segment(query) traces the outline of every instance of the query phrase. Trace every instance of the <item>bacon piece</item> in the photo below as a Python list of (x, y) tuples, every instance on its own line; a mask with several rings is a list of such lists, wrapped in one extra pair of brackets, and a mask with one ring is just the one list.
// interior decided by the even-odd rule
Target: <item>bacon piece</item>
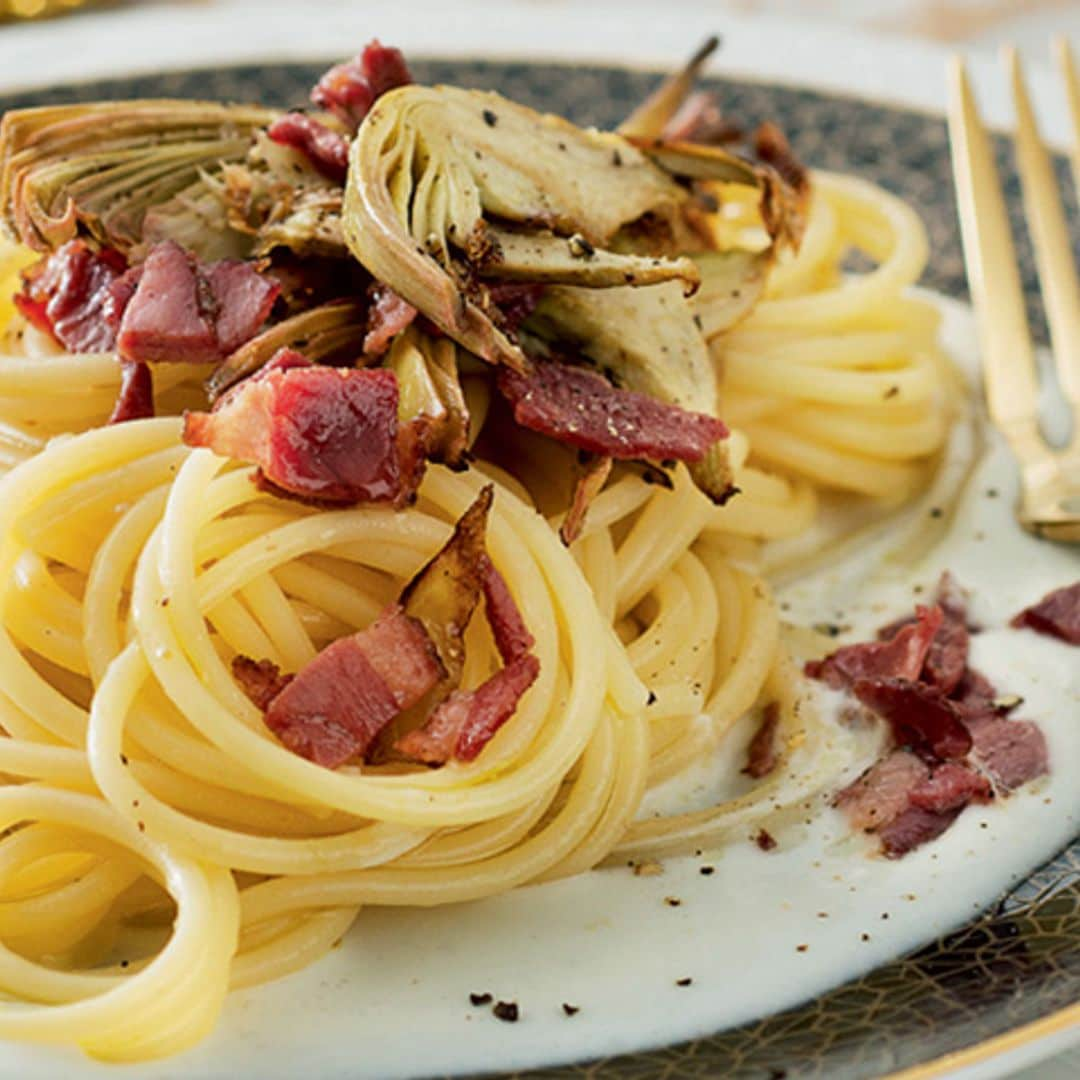
[(845, 811), (854, 828), (872, 832), (893, 820), (909, 807), (911, 792), (930, 778), (930, 770), (926, 763), (909, 751), (901, 749), (893, 751), (871, 766), (850, 785), (838, 793), (834, 800), (834, 806)]
[(615, 388), (599, 374), (560, 362), (537, 362), (531, 375), (523, 375), (506, 367), (499, 368), (498, 387), (511, 404), (516, 423), (576, 448), (618, 459), (675, 459), (693, 462), (700, 461), (712, 445), (728, 434), (726, 426), (716, 418), (669, 405), (644, 394)]
[(912, 806), (879, 831), (883, 852), (888, 858), (897, 859), (943, 834), (961, 813), (961, 808), (939, 813)]
[(366, 334), (363, 343), (363, 352), (369, 356), (381, 356), (389, 347), (394, 337), (408, 327), (418, 315), (418, 311), (389, 287), (381, 284), (376, 284), (370, 291), (371, 304), (368, 310)]
[(398, 750), (410, 757), (428, 764), (440, 764), (453, 757), (466, 762), (474, 760), (502, 726), (514, 713), (521, 697), (537, 678), (540, 666), (537, 658), (530, 653), (522, 656), (505, 666), (473, 691), (455, 691), (438, 707), (424, 726), (405, 735), (395, 743)]
[(780, 718), (778, 703), (770, 702), (765, 709), (760, 723), (748, 746), (747, 755), (747, 763), (741, 772), (755, 779), (760, 779), (771, 773), (775, 768), (779, 759), (776, 738)]
[(997, 787), (1007, 793), (1030, 780), (1049, 772), (1048, 748), (1042, 731), (1037, 725), (1029, 721), (987, 716), (969, 720), (969, 727), (974, 744), (971, 758), (986, 772)]
[(268, 137), (278, 144), (288, 146), (301, 152), (320, 173), (333, 182), (343, 184), (348, 170), (348, 143), (342, 135), (332, 130), (316, 118), (300, 112), (289, 112), (277, 119), (267, 130)]
[(109, 425), (133, 420), (151, 418), (155, 415), (152, 375), (150, 368), (144, 363), (124, 361), (122, 365), (121, 387), (117, 401), (108, 420)]
[(258, 708), (265, 712), (273, 700), (292, 680), (295, 676), (282, 674), (277, 665), (266, 659), (256, 661), (246, 656), (238, 655), (232, 659), (232, 674), (246, 694)]
[(483, 548), (482, 537), (493, 494), (490, 486), (484, 489), (459, 523), (452, 538), (401, 595), (407, 611), (418, 614), (433, 635), (446, 667), (460, 677), (463, 632), (481, 591), (484, 597), (485, 613), (504, 667), (475, 689), (450, 693), (423, 725), (398, 738), (393, 747), (404, 756), (436, 766), (452, 758), (471, 762), (514, 712), (521, 697), (537, 678), (540, 664), (530, 651), (535, 642), (505, 581)]
[(989, 679), (976, 670), (967, 667), (960, 681), (949, 696), (961, 710), (965, 718), (977, 715), (997, 712), (998, 708), (995, 704), (998, 695), (996, 689)]
[(334, 66), (323, 75), (311, 92), (311, 100), (317, 107), (333, 111), (354, 133), (380, 95), (394, 88), (411, 83), (413, 79), (400, 49), (383, 46), (376, 38), (366, 46), (362, 53), (347, 62)]
[(1080, 580), (1071, 585), (1050, 592), (1037, 603), (1023, 610), (1011, 620), (1010, 625), (1019, 628), (1030, 628), (1042, 634), (1057, 637), (1070, 644), (1080, 645)]
[(939, 607), (928, 608), (920, 606), (916, 611), (916, 621), (901, 626), (889, 640), (854, 644), (840, 648), (822, 660), (808, 662), (804, 668), (806, 675), (825, 682), (835, 689), (850, 687), (860, 679), (891, 677), (914, 681), (919, 677), (932, 642), (943, 621), (943, 613)]
[(175, 241), (164, 241), (154, 246), (137, 273), (119, 280), (112, 291), (115, 304), (124, 306), (116, 342), (121, 358), (135, 362), (216, 362), (255, 334), (269, 314), (281, 287), (274, 281), (263, 277), (249, 264), (232, 259), (201, 266)]
[(530, 283), (503, 282), (487, 284), (488, 292), (490, 300), (498, 310), (500, 317), (500, 325), (506, 331), (516, 334), (522, 324), (534, 311), (545, 291), (545, 285)]
[(363, 755), (382, 730), (398, 713), (416, 703), (444, 676), (443, 668), (423, 627), (395, 605), (385, 611), (370, 628), (332, 643), (307, 665), (272, 699), (266, 712), (266, 723), (290, 750), (318, 764), (334, 768), (351, 758)]
[(381, 369), (348, 370), (304, 365), (303, 358), (289, 351), (266, 371), (237, 385), (219, 400), (210, 413), (190, 412), (185, 415), (184, 440), (190, 446), (208, 447), (219, 454), (259, 465), (262, 477), (289, 495), (329, 502), (402, 502), (412, 495), (419, 478), (419, 450), (408, 429), (398, 429), (398, 384), (393, 372)]
[(972, 738), (956, 706), (933, 687), (906, 678), (883, 678), (861, 679), (854, 684), (854, 692), (861, 702), (888, 722), (898, 743), (942, 760), (964, 757), (972, 747)]
[(509, 664), (518, 660), (532, 649), (535, 639), (528, 629), (503, 577), (485, 552), (479, 559), (481, 580), (487, 618), (491, 627), (496, 646), (504, 663)]
[(139, 282), (124, 312), (117, 340), (118, 350), (122, 358), (132, 361), (161, 361), (214, 362), (220, 355), (207, 295), (201, 290), (193, 259), (174, 241), (165, 241), (152, 248), (145, 262)]
[(124, 275), (126, 265), (122, 256), (112, 251), (95, 252), (83, 240), (71, 240), (25, 274), (23, 290), (14, 297), (17, 307), (33, 325), (52, 334), (61, 345), (74, 352), (101, 352), (111, 350), (115, 344), (119, 314), (112, 288)]
[(945, 813), (952, 810), (961, 809), (973, 800), (984, 800), (993, 796), (993, 789), (985, 776), (965, 765), (954, 762), (947, 762), (935, 767), (929, 777), (912, 789), (908, 798), (912, 807), (936, 813)]
[(215, 330), (219, 355), (226, 356), (255, 336), (269, 316), (280, 291), (280, 283), (260, 274), (248, 263), (238, 260), (223, 260), (199, 269), (212, 292), (216, 311)]

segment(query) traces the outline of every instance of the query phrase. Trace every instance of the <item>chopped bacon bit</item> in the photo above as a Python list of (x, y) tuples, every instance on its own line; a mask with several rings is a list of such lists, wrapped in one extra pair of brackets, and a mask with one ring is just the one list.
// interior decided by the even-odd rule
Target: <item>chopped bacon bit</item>
[(327, 502), (403, 502), (411, 496), (419, 479), (420, 447), (409, 428), (398, 428), (398, 384), (393, 372), (382, 369), (348, 370), (309, 366), (287, 366), (281, 361), (256, 377), (243, 381), (220, 399), (210, 413), (192, 412), (185, 414), (184, 440), (188, 445), (208, 447), (216, 453), (257, 464), (264, 478), (287, 494)]
[(126, 266), (122, 256), (112, 251), (95, 252), (83, 240), (71, 240), (24, 274), (24, 289), (13, 298), (17, 307), (34, 326), (51, 334), (66, 348), (75, 352), (109, 352), (114, 347), (122, 304), (119, 309), (111, 288), (124, 276)]
[(535, 363), (533, 372), (526, 376), (505, 367), (499, 369), (498, 388), (511, 404), (516, 423), (576, 448), (618, 459), (652, 458), (657, 460), (674, 459), (695, 462), (701, 460), (712, 445), (727, 435), (727, 428), (721, 421), (705, 414), (690, 412), (643, 394), (615, 388), (599, 374), (562, 363), (548, 361)]
[(351, 60), (333, 67), (324, 74), (311, 92), (311, 100), (318, 107), (333, 111), (354, 133), (378, 97), (394, 88), (412, 83), (412, 77), (402, 53), (396, 48), (383, 46), (377, 39), (369, 43), (362, 52)]
[(202, 266), (174, 241), (163, 241), (152, 248), (136, 276), (126, 276), (116, 283), (114, 295), (124, 309), (115, 343), (122, 358), (133, 362), (216, 362), (254, 335), (265, 321), (279, 292), (279, 284), (260, 275), (250, 264), (232, 259)]
[(398, 713), (416, 703), (443, 678), (444, 671), (422, 626), (396, 605), (386, 610), (370, 628), (334, 642), (303, 668), (273, 699), (266, 712), (266, 723), (290, 750), (330, 769), (366, 752), (381, 731)]
[(473, 691), (455, 691), (438, 707), (424, 726), (409, 733), (397, 741), (396, 748), (406, 755), (429, 764), (440, 764), (453, 757), (466, 762), (474, 760), (495, 734), (513, 714), (521, 697), (537, 678), (540, 666), (537, 658), (530, 652), (509, 663)]
[(955, 762), (947, 762), (935, 767), (928, 778), (911, 790), (909, 798), (912, 806), (924, 810), (940, 813), (962, 808), (974, 800), (982, 800), (992, 797), (993, 790), (985, 776), (966, 766)]
[(967, 667), (960, 681), (949, 696), (961, 710), (965, 717), (982, 713), (994, 712), (996, 708), (997, 691), (989, 679), (976, 670)]
[[(1003, 795), (1048, 771), (1048, 749), (1041, 729), (1033, 722), (1007, 719), (1006, 713), (1020, 704), (1020, 699), (1000, 699), (988, 678), (967, 666), (969, 627), (964, 594), (948, 572), (941, 577), (934, 610), (918, 609), (916, 619), (901, 620), (883, 629), (876, 644), (852, 646), (808, 667), (807, 672), (853, 690), (861, 702), (891, 725), (895, 742), (904, 748), (891, 751), (836, 797), (835, 804), (847, 811), (853, 826), (877, 834), (887, 857), (896, 858), (940, 835), (967, 805)], [(858, 667), (870, 668), (890, 653), (904, 674), (856, 677)]]
[(763, 826), (755, 836), (755, 842), (759, 849), (765, 852), (773, 850), (777, 847), (777, 841)]
[(1043, 634), (1057, 637), (1070, 644), (1080, 645), (1080, 580), (1071, 585), (1050, 592), (1037, 603), (1023, 610), (1011, 620), (1010, 625), (1019, 628), (1029, 628)]
[(486, 613), (497, 648), (504, 663), (509, 664), (521, 658), (532, 649), (535, 639), (528, 629), (503, 577), (485, 552), (480, 556), (479, 566)]
[(545, 291), (545, 285), (530, 283), (502, 282), (487, 285), (490, 301), (499, 311), (501, 329), (516, 334), (523, 322), (533, 313)]
[(273, 700), (292, 680), (294, 676), (282, 674), (276, 664), (267, 659), (256, 661), (246, 656), (238, 655), (232, 659), (232, 674), (246, 694), (258, 708), (265, 712)]
[(900, 749), (893, 751), (870, 767), (849, 786), (838, 793), (833, 804), (846, 812), (853, 828), (872, 831), (886, 825), (900, 815), (908, 807), (911, 792), (930, 778), (930, 770), (926, 763), (907, 750)]
[(148, 365), (143, 363), (124, 361), (122, 365), (121, 388), (117, 401), (108, 420), (109, 425), (133, 420), (151, 418), (155, 415), (152, 374)]
[(755, 779), (760, 779), (771, 773), (778, 763), (777, 738), (780, 716), (778, 703), (770, 702), (765, 708), (759, 725), (749, 744), (747, 752), (747, 763), (741, 772)]
[(288, 146), (301, 152), (320, 173), (333, 182), (344, 184), (348, 169), (348, 143), (342, 135), (332, 130), (316, 118), (300, 112), (291, 112), (277, 118), (267, 131), (269, 138), (278, 144)]
[(280, 283), (257, 272), (251, 264), (238, 260), (223, 260), (200, 268), (200, 275), (209, 285), (215, 305), (215, 330), (220, 356), (228, 355), (254, 337), (269, 316), (280, 291)]
[(366, 334), (363, 343), (363, 350), (365, 355), (377, 357), (386, 352), (395, 336), (407, 328), (417, 317), (418, 311), (392, 289), (382, 284), (376, 284), (369, 291), (371, 302), (368, 312)]
[(131, 361), (161, 361), (212, 362), (220, 358), (210, 305), (196, 273), (194, 260), (174, 241), (164, 241), (152, 249), (143, 265), (141, 277), (122, 318), (117, 339), (118, 350), (122, 358)]
[(898, 743), (932, 755), (940, 761), (964, 757), (972, 747), (972, 739), (956, 706), (934, 687), (902, 678), (859, 679), (853, 687), (858, 700), (889, 722)]
[(1014, 720), (1003, 717), (979, 717), (968, 722), (974, 744), (972, 758), (983, 769), (998, 788), (1006, 792), (1013, 790), (1029, 780), (1049, 773), (1049, 758), (1047, 744), (1040, 728), (1030, 721)]
[(878, 832), (882, 845), (883, 854), (892, 859), (900, 858), (916, 848), (935, 839), (944, 833), (960, 814), (962, 807), (941, 813), (921, 809), (913, 806), (905, 811)]
[(810, 661), (805, 666), (805, 673), (813, 678), (822, 680), (835, 689), (850, 687), (859, 680), (882, 677), (895, 677), (914, 681), (919, 678), (932, 642), (943, 621), (943, 613), (939, 607), (928, 608), (920, 606), (916, 612), (916, 621), (901, 626), (888, 641), (855, 644), (843, 647), (820, 661)]

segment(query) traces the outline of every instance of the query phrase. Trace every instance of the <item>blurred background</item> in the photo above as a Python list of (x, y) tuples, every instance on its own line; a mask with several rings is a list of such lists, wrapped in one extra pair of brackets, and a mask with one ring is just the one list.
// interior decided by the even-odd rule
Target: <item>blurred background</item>
[[(794, 15), (840, 26), (861, 28), (891, 35), (904, 35), (942, 43), (989, 48), (1008, 40), (1029, 52), (1044, 51), (1046, 39), (1053, 33), (1080, 34), (1080, 0), (703, 0), (679, 5), (721, 16), (725, 13), (744, 14)], [(58, 16), (86, 18), (95, 10), (179, 6), (178, 0), (0, 0), (0, 20), (7, 23)], [(203, 9), (247, 7), (260, 12), (286, 7), (297, 14), (305, 5), (279, 4), (272, 0), (187, 0), (186, 6)], [(507, 4), (553, 9), (587, 5), (586, 0), (507, 0)], [(625, 0), (627, 7), (654, 4), (656, 0)], [(408, 0), (398, 0), (399, 10), (408, 6)]]

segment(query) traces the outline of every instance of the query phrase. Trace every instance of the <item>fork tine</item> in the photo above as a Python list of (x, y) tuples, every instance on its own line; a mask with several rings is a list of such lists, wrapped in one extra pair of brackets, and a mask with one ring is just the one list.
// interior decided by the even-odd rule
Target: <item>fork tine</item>
[(1070, 236), (1050, 158), (1041, 140), (1027, 91), (1021, 64), (1016, 50), (1010, 47), (1004, 54), (1011, 81), (1017, 118), (1016, 152), (1027, 218), (1035, 251), (1044, 305), (1062, 390), (1071, 403), (1080, 427), (1080, 286), (1070, 246)]
[(950, 73), (949, 131), (968, 278), (977, 315), (988, 408), (994, 421), (1010, 435), (1019, 423), (1028, 428), (1036, 421), (1038, 405), (1034, 354), (1029, 333), (1015, 250), (990, 142), (980, 121), (962, 57), (953, 57)]
[(1080, 83), (1072, 51), (1067, 38), (1061, 37), (1056, 40), (1055, 49), (1065, 88), (1067, 101), (1072, 123), (1072, 164), (1075, 189), (1080, 196)]

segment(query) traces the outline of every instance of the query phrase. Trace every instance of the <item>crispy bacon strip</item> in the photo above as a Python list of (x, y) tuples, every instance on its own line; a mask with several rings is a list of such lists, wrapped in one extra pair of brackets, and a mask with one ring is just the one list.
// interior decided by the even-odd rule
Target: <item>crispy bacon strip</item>
[(152, 374), (148, 365), (144, 363), (125, 361), (122, 366), (122, 374), (121, 389), (115, 406), (108, 420), (109, 425), (132, 420), (150, 418), (155, 415), (153, 392)]
[(267, 131), (269, 138), (278, 144), (288, 146), (301, 152), (321, 174), (333, 182), (343, 184), (348, 171), (348, 143), (344, 137), (313, 117), (299, 112), (290, 112), (277, 119)]
[(416, 703), (445, 676), (434, 647), (420, 623), (406, 615), (399, 605), (392, 605), (370, 628), (332, 643), (300, 671), (266, 706), (266, 723), (290, 750), (319, 764), (333, 769), (351, 758), (364, 755), (382, 730), (398, 713)]
[(620, 459), (674, 459), (692, 462), (701, 461), (710, 447), (729, 433), (721, 421), (705, 414), (689, 412), (640, 393), (615, 388), (599, 374), (562, 363), (547, 361), (535, 363), (533, 372), (525, 376), (503, 365), (498, 372), (498, 388), (511, 404), (515, 421), (520, 425), (590, 453)]
[(1080, 580), (1071, 585), (1054, 591), (1046, 595), (1037, 603), (1023, 610), (1012, 619), (1010, 625), (1020, 628), (1029, 628), (1043, 634), (1057, 637), (1070, 644), (1080, 645)]
[(398, 386), (393, 372), (379, 369), (349, 370), (311, 366), (294, 350), (282, 350), (260, 375), (241, 382), (218, 401), (210, 413), (190, 412), (185, 415), (184, 440), (190, 446), (208, 447), (219, 454), (256, 464), (263, 478), (282, 491), (297, 497), (328, 502), (405, 502), (415, 493), (423, 463), (416, 431), (397, 424)]
[(66, 348), (75, 352), (109, 352), (114, 346), (125, 297), (123, 289), (116, 291), (117, 283), (125, 276), (126, 262), (119, 253), (109, 250), (96, 252), (81, 240), (71, 240), (23, 274), (23, 289), (14, 297), (14, 302), (24, 316), (36, 327), (49, 333)]
[[(348, 760), (374, 754), (377, 742), (392, 736), (394, 721), (416, 708), (423, 708), (426, 719), (392, 743), (399, 754), (434, 766), (450, 760), (473, 761), (503, 724), (513, 715), (520, 699), (539, 674), (539, 661), (530, 651), (534, 643), (508, 587), (484, 550), (483, 538), (494, 490), (488, 485), (460, 519), (451, 538), (370, 628), (332, 643), (295, 676), (283, 676), (272, 662), (239, 657), (233, 660), (234, 676), (254, 703), (265, 711), (267, 724), (291, 751), (332, 769)], [(505, 666), (476, 689), (457, 691), (464, 658), (464, 631), (482, 594), (495, 642)]]
[(779, 760), (777, 745), (777, 735), (780, 717), (779, 708), (777, 702), (770, 702), (765, 709), (759, 725), (748, 746), (747, 753), (747, 762), (742, 772), (754, 779), (760, 779), (771, 773), (775, 768)]
[(916, 621), (901, 626), (888, 641), (861, 643), (842, 647), (820, 661), (810, 661), (805, 666), (805, 673), (813, 678), (822, 680), (835, 689), (849, 688), (861, 679), (896, 677), (911, 680), (918, 679), (934, 637), (942, 623), (943, 615), (939, 607), (928, 608), (920, 606), (916, 610)]
[(413, 80), (402, 52), (396, 48), (384, 46), (375, 38), (354, 58), (331, 68), (321, 77), (311, 93), (311, 100), (316, 106), (333, 112), (354, 133), (377, 99), (384, 93), (399, 86), (410, 84)]
[(362, 345), (365, 355), (377, 357), (385, 353), (396, 335), (407, 328), (417, 317), (419, 311), (388, 287), (377, 283), (370, 291), (371, 304), (368, 310), (366, 334)]

